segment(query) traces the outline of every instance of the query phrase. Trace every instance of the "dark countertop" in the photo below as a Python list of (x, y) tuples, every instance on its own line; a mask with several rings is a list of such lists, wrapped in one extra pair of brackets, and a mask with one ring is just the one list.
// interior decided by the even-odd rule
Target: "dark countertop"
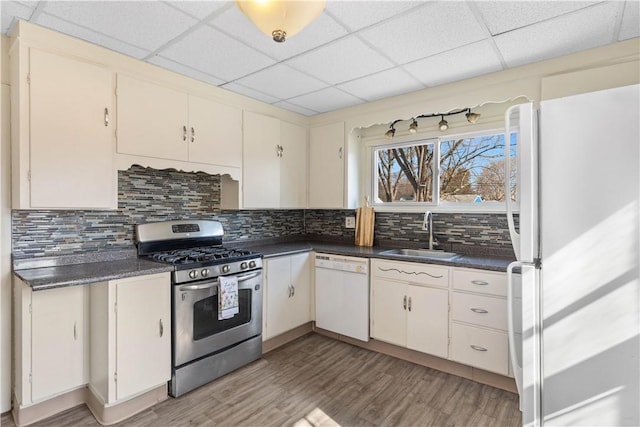
[(71, 286), (88, 284), (130, 277), (173, 271), (173, 266), (136, 258), (123, 259), (67, 265), (61, 265), (37, 268), (30, 268), (19, 270), (14, 270), (14, 274), (30, 286), (35, 291)]
[[(14, 260), (14, 274), (28, 284), (35, 291), (69, 286), (82, 285), (130, 277), (173, 271), (172, 266), (137, 258), (135, 250), (123, 251), (99, 251), (89, 254), (53, 257), (37, 259), (22, 259)], [(245, 241), (244, 246), (254, 251), (259, 252), (266, 258), (313, 251), (337, 255), (370, 258), (374, 258), (472, 268), (504, 272), (513, 258), (490, 255), (463, 255), (451, 260), (428, 259), (417, 257), (383, 254), (390, 247), (359, 247), (349, 243), (318, 241), (295, 241), (291, 242), (250, 244)]]
[(451, 260), (427, 259), (423, 257), (413, 257), (401, 255), (381, 254), (391, 248), (387, 247), (361, 247), (346, 243), (318, 242), (296, 242), (278, 243), (250, 246), (251, 250), (262, 253), (265, 258), (312, 251), (337, 255), (395, 260), (399, 261), (414, 262), (469, 268), (475, 268), (493, 271), (506, 272), (507, 266), (516, 259), (491, 255), (462, 255)]

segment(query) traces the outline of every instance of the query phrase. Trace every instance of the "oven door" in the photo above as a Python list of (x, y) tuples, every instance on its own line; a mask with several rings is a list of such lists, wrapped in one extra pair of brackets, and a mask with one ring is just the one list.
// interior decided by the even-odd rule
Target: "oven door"
[(194, 283), (173, 285), (173, 366), (177, 367), (194, 360), (219, 351), (262, 333), (262, 271), (258, 270), (246, 274), (238, 275), (239, 312), (233, 318), (218, 320), (218, 295), (219, 281), (215, 279)]

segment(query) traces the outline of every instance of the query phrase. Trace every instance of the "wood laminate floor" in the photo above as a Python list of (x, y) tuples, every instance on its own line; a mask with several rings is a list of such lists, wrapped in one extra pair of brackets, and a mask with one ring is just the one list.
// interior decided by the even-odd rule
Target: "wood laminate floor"
[[(316, 334), (310, 334), (265, 355), (262, 359), (251, 364), (177, 399), (171, 398), (117, 425), (158, 427), (167, 426), (421, 426), (521, 426), (521, 415), (518, 409), (518, 398), (515, 394), (360, 348)], [(38, 426), (100, 426), (84, 405), (69, 410), (33, 425)], [(15, 427), (10, 414), (4, 414), (1, 420), (3, 427)]]

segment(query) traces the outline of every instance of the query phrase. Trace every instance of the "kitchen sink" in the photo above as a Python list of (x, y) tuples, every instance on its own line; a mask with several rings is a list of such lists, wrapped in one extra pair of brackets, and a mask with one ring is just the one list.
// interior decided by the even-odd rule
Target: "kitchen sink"
[(427, 258), (443, 260), (450, 260), (459, 256), (459, 254), (440, 250), (418, 249), (391, 249), (380, 252), (381, 254), (386, 255), (392, 255), (412, 257)]

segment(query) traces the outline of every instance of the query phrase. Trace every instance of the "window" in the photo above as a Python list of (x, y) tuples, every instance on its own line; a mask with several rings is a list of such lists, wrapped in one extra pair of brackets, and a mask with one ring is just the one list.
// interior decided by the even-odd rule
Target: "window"
[[(504, 189), (505, 172), (504, 163), (504, 134), (493, 131), (480, 134), (415, 141), (409, 143), (374, 147), (374, 196), (376, 203), (384, 205), (403, 204), (422, 204), (446, 206), (479, 205), (494, 205), (505, 200)], [(516, 134), (512, 133), (510, 139), (510, 198), (516, 200)]]

